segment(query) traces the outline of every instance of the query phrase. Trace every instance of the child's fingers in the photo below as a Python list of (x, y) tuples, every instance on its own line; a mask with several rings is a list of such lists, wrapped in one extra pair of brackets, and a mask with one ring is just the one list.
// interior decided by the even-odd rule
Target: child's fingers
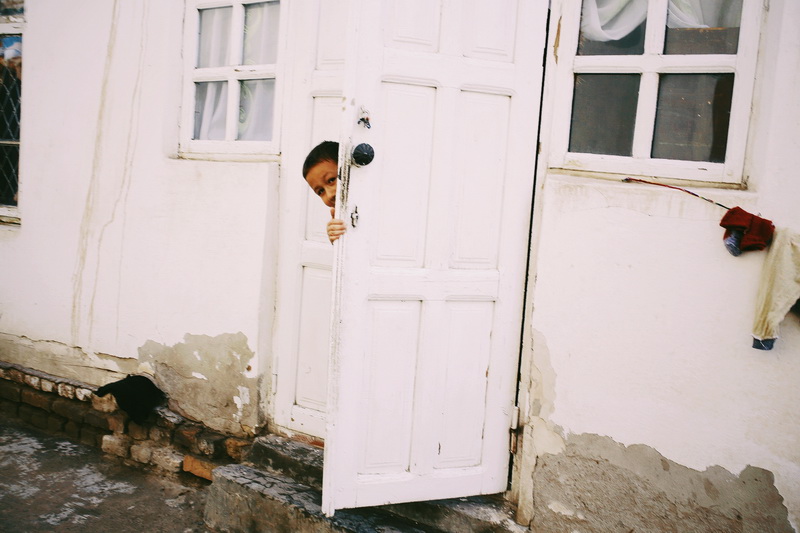
[(343, 221), (338, 219), (333, 219), (327, 223), (327, 231), (330, 242), (332, 243), (345, 233), (346, 227)]

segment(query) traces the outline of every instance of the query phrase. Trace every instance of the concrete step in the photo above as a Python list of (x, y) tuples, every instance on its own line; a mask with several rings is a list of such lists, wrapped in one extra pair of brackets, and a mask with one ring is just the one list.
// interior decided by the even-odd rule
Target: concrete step
[(332, 518), (324, 516), (321, 510), (321, 493), (311, 487), (300, 484), (289, 478), (242, 464), (233, 464), (216, 468), (213, 472), (213, 481), (207, 496), (205, 511), (205, 523), (212, 531), (234, 533), (371, 533), (375, 532), (396, 533), (437, 533), (435, 529), (416, 527), (412, 522), (375, 509), (337, 511)]
[[(257, 438), (245, 460), (246, 465), (233, 465), (216, 469), (206, 512), (207, 522), (220, 531), (416, 531), (457, 533), (523, 533), (530, 530), (513, 522), (513, 507), (497, 495), (390, 505), (356, 510), (337, 511), (332, 519), (325, 518), (319, 507), (322, 476), (323, 450), (319, 448), (287, 438), (271, 435)], [(276, 518), (278, 512), (291, 522), (292, 527), (297, 528), (301, 519), (318, 529), (270, 529), (265, 525)]]

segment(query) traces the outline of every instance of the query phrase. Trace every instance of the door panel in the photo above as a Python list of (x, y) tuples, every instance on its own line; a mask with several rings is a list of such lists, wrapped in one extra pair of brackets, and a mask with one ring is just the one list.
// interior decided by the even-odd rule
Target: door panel
[(380, 121), (379, 131), (375, 133), (381, 146), (392, 146), (391, 150), (385, 150), (374, 163), (377, 167), (373, 172), (381, 177), (375, 185), (378, 189), (375, 197), (376, 203), (374, 207), (376, 232), (373, 238), (374, 248), (372, 263), (381, 266), (421, 267), (424, 261), (429, 189), (431, 177), (431, 161), (433, 146), (433, 124), (436, 93), (434, 88), (390, 83), (383, 85), (384, 102), (382, 108), (386, 114)]
[[(476, 2), (381, 1), (353, 0), (348, 4), (349, 25), (344, 80), (344, 117), (340, 139), (345, 154), (355, 143), (370, 142), (377, 154), (372, 164), (356, 169), (340, 159), (340, 193), (336, 216), (355, 223), (334, 247), (332, 342), (322, 508), (328, 514), (340, 508), (503, 492), (507, 483), (509, 427), (515, 391), (533, 179), (547, 1), (503, 1), (499, 5)], [(357, 123), (363, 109), (369, 110), (371, 129)]]
[(287, 118), (282, 125), (282, 162), (277, 287), (276, 318), (273, 330), (273, 370), (271, 412), (275, 430), (285, 434), (302, 433), (320, 439), (324, 438), (326, 423), (331, 285), (330, 281), (333, 252), (326, 234), (326, 224), (330, 217), (329, 209), (312, 192), (302, 178), (300, 169), (309, 150), (322, 140), (336, 140), (339, 135), (342, 110), (341, 88), (345, 49), (340, 33), (346, 17), (345, 2), (341, 0), (309, 0), (288, 3), (282, 13), (289, 17), (291, 40), (291, 59), (285, 70), (286, 88), (283, 116)]

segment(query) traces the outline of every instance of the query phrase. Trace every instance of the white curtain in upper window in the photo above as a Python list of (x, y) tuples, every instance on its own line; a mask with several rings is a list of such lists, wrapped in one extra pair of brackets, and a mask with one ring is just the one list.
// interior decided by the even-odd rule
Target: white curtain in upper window
[[(200, 11), (199, 42), (197, 68), (228, 66), (232, 64), (255, 65), (273, 64), (277, 61), (279, 10), (280, 2), (264, 2), (245, 5), (245, 23), (243, 35), (233, 36), (240, 40), (242, 56), (241, 60), (237, 57), (232, 62), (230, 53), (232, 12), (231, 7), (204, 9)], [(272, 139), (274, 100), (274, 78), (239, 81), (239, 114), (237, 140), (249, 140), (266, 141)], [(236, 87), (228, 87), (228, 82), (199, 82), (196, 90), (194, 138), (205, 140), (222, 140), (226, 139), (227, 94)]]
[(742, 0), (670, 0), (668, 10), (668, 27), (675, 28), (720, 27), (739, 27), (741, 18)]
[(242, 64), (246, 65), (259, 64), (274, 64), (277, 59), (278, 29), (280, 4), (276, 2), (252, 4), (245, 6), (245, 27)]
[(581, 25), (582, 36), (593, 41), (609, 41), (622, 39), (641, 24), (647, 17), (647, 0), (584, 0)]
[[(618, 40), (626, 36), (646, 19), (648, 0), (584, 0), (581, 25), (583, 37), (595, 41), (605, 41)], [(671, 28), (728, 27), (738, 27), (741, 16), (741, 8), (742, 0), (669, 0), (667, 26)]]
[[(239, 121), (237, 139), (242, 140), (267, 141), (272, 139), (272, 133), (275, 83), (273, 79), (256, 79), (243, 81), (240, 85)], [(280, 3), (276, 2), (250, 4), (245, 7), (245, 25), (242, 63), (246, 65), (274, 64), (277, 60), (278, 28)]]
[[(229, 52), (232, 8), (231, 7), (206, 9), (200, 11), (199, 43), (198, 47), (197, 68), (224, 66), (230, 64), (230, 56)], [(198, 83), (196, 91), (194, 138), (205, 140), (224, 140), (226, 132), (227, 90), (227, 82), (213, 82), (211, 83)]]

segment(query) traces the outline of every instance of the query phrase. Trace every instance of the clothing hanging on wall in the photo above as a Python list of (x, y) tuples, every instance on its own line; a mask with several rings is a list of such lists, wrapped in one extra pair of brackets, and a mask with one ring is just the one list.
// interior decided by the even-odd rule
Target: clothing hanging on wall
[(769, 245), (773, 237), (774, 227), (771, 221), (752, 214), (737, 206), (729, 209), (720, 222), (720, 226), (726, 229), (723, 238), (726, 247), (732, 255), (739, 256), (743, 251), (754, 250), (763, 250)]
[(789, 311), (800, 298), (800, 233), (784, 228), (777, 228), (764, 263), (757, 298), (755, 318), (753, 328), (753, 348), (764, 350), (771, 350), (778, 335), (779, 325)]
[(726, 213), (719, 224), (726, 229), (722, 240), (731, 255), (737, 256), (748, 250), (762, 250), (769, 246), (762, 272), (759, 286), (753, 331), (753, 348), (771, 351), (778, 336), (779, 325), (790, 310), (800, 313), (800, 233), (786, 228), (776, 229), (771, 221), (749, 213), (738, 206), (730, 208), (716, 201), (684, 188), (630, 177), (626, 177), (622, 181), (627, 183), (636, 182), (679, 190), (725, 209)]

